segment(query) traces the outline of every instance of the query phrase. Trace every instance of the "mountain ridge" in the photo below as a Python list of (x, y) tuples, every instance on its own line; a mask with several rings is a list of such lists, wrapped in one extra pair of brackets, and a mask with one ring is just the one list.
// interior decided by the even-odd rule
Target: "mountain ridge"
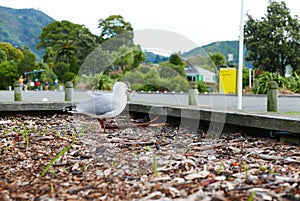
[(188, 57), (195, 56), (198, 54), (203, 54), (203, 50), (204, 50), (208, 53), (220, 53), (224, 55), (227, 61), (228, 59), (228, 54), (233, 54), (233, 59), (232, 63), (234, 64), (238, 63), (238, 57), (239, 51), (238, 53), (239, 47), (239, 41), (235, 40), (230, 40), (226, 41), (219, 41), (213, 42), (203, 46), (195, 48), (187, 52), (183, 53), (183, 56)]
[(33, 52), (41, 59), (42, 55), (44, 51), (42, 50), (37, 50), (36, 45), (40, 42), (38, 37), (41, 33), (43, 28), (44, 27), (55, 20), (49, 16), (41, 11), (33, 9), (34, 8), (17, 9), (6, 7), (0, 6), (0, 42), (10, 42), (13, 46), (18, 47), (25, 48), (23, 47), (28, 46), (32, 52)]

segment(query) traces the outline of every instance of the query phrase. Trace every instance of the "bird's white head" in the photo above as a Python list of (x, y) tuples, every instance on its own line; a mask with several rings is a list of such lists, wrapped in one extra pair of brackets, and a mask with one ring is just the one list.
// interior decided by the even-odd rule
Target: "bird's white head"
[(116, 91), (121, 92), (131, 92), (127, 85), (123, 82), (117, 82), (115, 84), (114, 83), (113, 92), (118, 92)]

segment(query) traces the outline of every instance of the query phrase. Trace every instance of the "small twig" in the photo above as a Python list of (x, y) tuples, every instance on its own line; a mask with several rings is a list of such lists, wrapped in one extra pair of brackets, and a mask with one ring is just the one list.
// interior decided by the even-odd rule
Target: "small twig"
[(148, 122), (144, 123), (136, 123), (133, 125), (140, 127), (147, 127), (148, 126), (158, 119), (160, 117), (157, 117)]
[(157, 144), (157, 142), (126, 142), (122, 145), (127, 146), (149, 146)]
[(90, 186), (86, 186), (82, 187), (69, 190), (69, 193), (74, 194), (75, 194), (83, 190), (91, 189), (95, 189), (96, 187), (91, 185)]
[(220, 146), (225, 145), (223, 144), (220, 143), (220, 144), (207, 145), (199, 147), (191, 147), (192, 150), (199, 151), (204, 151), (211, 150)]
[(54, 140), (55, 138), (51, 136), (42, 136), (38, 137), (35, 137), (33, 140), (34, 142), (42, 140)]

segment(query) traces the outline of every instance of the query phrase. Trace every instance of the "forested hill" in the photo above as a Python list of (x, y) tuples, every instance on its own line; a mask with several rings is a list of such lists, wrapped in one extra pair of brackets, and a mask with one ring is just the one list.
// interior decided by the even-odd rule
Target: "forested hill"
[[(39, 57), (38, 60), (42, 59), (43, 51), (41, 50), (37, 51), (36, 46), (39, 42), (38, 36), (41, 34), (43, 28), (50, 23), (54, 21), (54, 19), (42, 12), (38, 10), (32, 9), (16, 9), (4, 7), (0, 6), (0, 42), (8, 42), (17, 47), (22, 47), (27, 46)], [(214, 42), (210, 44), (200, 47), (194, 49), (188, 52), (183, 54), (183, 56), (193, 56), (199, 54), (202, 48), (209, 53), (220, 53), (224, 55), (227, 59), (228, 54), (230, 53), (234, 54), (234, 63), (238, 63), (238, 41), (222, 41), (220, 42)], [(147, 56), (148, 60), (155, 63), (160, 61), (167, 60), (163, 57), (158, 59), (157, 55), (152, 55), (148, 54)]]
[(220, 53), (224, 55), (227, 61), (228, 57), (228, 54), (233, 54), (234, 58), (234, 59), (233, 63), (236, 64), (238, 63), (238, 55), (239, 45), (239, 41), (217, 41), (219, 42), (214, 42), (204, 46), (193, 49), (190, 51), (183, 54), (185, 57), (195, 56), (199, 54), (203, 51), (203, 49), (208, 53)]
[(34, 9), (14, 9), (0, 6), (0, 42), (8, 42), (15, 46), (20, 47), (28, 46), (32, 51), (41, 57), (42, 57), (42, 51), (37, 51), (36, 46), (39, 42), (38, 37), (42, 31), (42, 28), (49, 24), (51, 22), (55, 20), (42, 12)]

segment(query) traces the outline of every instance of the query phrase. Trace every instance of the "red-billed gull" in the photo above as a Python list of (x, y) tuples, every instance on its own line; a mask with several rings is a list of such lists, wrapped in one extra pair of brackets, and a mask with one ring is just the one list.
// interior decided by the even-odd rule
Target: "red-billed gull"
[(105, 133), (105, 127), (104, 122), (105, 118), (111, 118), (115, 117), (121, 113), (125, 108), (127, 103), (127, 92), (129, 92), (130, 91), (127, 86), (124, 82), (116, 82), (114, 85), (112, 93), (100, 93), (98, 92), (94, 93), (90, 93), (88, 94), (92, 97), (91, 98), (81, 101), (76, 107), (77, 112), (87, 114), (90, 116), (95, 116), (99, 122)]

